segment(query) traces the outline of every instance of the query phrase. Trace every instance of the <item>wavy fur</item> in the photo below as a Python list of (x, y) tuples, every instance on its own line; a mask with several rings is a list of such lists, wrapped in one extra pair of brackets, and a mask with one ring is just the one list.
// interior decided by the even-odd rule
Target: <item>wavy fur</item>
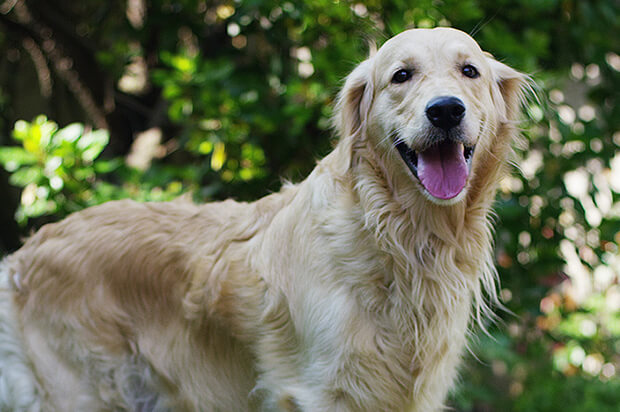
[[(486, 298), (496, 302), (496, 274), (493, 263), (491, 205), (510, 150), (524, 76), (484, 55), (468, 36), (452, 29), (410, 30), (392, 39), (348, 76), (336, 106), (335, 124), (341, 139), (334, 151), (322, 160), (307, 179), (253, 203), (222, 202), (198, 205), (183, 201), (141, 204), (129, 201), (112, 202), (76, 213), (61, 222), (45, 226), (2, 264), (1, 271), (5, 283), (0, 304), (0, 405), (14, 411), (98, 411), (121, 410), (152, 411), (439, 411), (454, 378), (472, 318), (480, 323), (491, 314)], [(394, 149), (392, 133), (413, 147), (428, 126), (418, 106), (445, 92), (460, 95), (467, 105), (467, 127), (476, 133), (464, 136), (477, 144), (467, 188), (459, 199), (449, 204), (430, 199)], [(398, 89), (389, 80), (397, 62), (416, 62), (420, 76)], [(463, 55), (480, 66), (483, 75), (477, 83), (450, 70)]]

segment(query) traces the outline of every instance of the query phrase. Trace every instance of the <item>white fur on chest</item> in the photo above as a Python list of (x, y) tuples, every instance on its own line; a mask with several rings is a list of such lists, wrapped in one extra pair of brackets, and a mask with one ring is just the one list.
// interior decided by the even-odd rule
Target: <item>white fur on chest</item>
[[(290, 396), (301, 410), (332, 410), (336, 407), (355, 411), (402, 410), (432, 411), (438, 409), (445, 395), (446, 381), (453, 380), (463, 345), (469, 317), (471, 299), (468, 290), (460, 290), (465, 294), (446, 301), (426, 303), (414, 300), (417, 292), (412, 277), (433, 277), (410, 262), (407, 266), (411, 273), (399, 273), (393, 258), (382, 252), (374, 237), (364, 227), (364, 217), (353, 199), (341, 195), (337, 205), (321, 204), (308, 209), (321, 213), (309, 213), (299, 220), (299, 231), (311, 235), (303, 244), (310, 244), (311, 250), (297, 250), (293, 238), (282, 258), (291, 272), (287, 274), (288, 281), (281, 281), (285, 296), (291, 297), (288, 308), (293, 329), (294, 348), (288, 370), (264, 375), (264, 387), (274, 388), (282, 396)], [(395, 278), (409, 278), (408, 286), (398, 285)], [(430, 282), (424, 280), (422, 288)]]

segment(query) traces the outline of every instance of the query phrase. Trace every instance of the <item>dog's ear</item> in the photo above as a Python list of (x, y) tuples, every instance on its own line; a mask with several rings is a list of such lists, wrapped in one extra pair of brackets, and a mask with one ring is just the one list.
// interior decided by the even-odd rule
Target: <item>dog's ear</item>
[(342, 138), (352, 136), (360, 132), (365, 123), (370, 109), (373, 93), (371, 75), (371, 58), (358, 65), (346, 79), (344, 86), (339, 94), (335, 108), (334, 125)]
[(498, 108), (508, 122), (517, 120), (521, 107), (524, 102), (526, 90), (531, 89), (531, 79), (527, 76), (496, 60), (489, 55), (488, 58), (492, 71), (494, 79), (501, 94), (501, 99), (503, 103)]

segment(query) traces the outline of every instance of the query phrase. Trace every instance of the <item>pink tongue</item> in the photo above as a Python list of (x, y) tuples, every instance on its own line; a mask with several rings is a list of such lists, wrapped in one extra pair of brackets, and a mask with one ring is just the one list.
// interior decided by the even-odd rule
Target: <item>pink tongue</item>
[(450, 199), (455, 197), (462, 191), (465, 186), (468, 175), (468, 168), (464, 156), (462, 144), (449, 142), (440, 144), (432, 147), (422, 152), (418, 153), (418, 161), (417, 168), (418, 176), (422, 184), (431, 195), (440, 199)]

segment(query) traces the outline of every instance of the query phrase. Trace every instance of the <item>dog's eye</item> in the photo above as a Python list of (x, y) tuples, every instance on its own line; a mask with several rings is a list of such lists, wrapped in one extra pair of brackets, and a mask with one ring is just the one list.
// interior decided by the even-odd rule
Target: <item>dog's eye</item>
[(463, 74), (467, 77), (472, 78), (478, 78), (480, 75), (477, 69), (473, 66), (469, 64), (464, 66), (463, 66), (461, 70)]
[(397, 71), (396, 71), (393, 76), (391, 81), (393, 82), (391, 83), (402, 83), (408, 80), (412, 77), (412, 70), (401, 69)]

